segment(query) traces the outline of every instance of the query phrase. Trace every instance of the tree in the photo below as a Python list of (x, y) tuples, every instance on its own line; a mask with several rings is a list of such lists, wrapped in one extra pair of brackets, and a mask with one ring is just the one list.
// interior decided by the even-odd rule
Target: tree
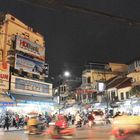
[(137, 85), (133, 87), (132, 88), (130, 91), (130, 95), (133, 96), (137, 96), (135, 97), (140, 96), (140, 85)]

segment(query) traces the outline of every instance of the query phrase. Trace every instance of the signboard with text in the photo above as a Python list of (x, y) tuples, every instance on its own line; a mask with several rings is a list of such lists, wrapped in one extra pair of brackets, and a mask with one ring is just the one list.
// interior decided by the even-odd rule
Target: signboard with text
[(40, 62), (26, 57), (18, 54), (16, 54), (15, 65), (15, 69), (19, 69), (17, 70), (23, 69), (23, 71), (35, 74), (38, 74), (45, 73), (45, 67), (43, 62)]
[(16, 36), (16, 50), (29, 54), (34, 56), (38, 58), (39, 59), (44, 61), (45, 59), (45, 47), (40, 46), (37, 44), (30, 41), (19, 36)]
[(23, 78), (15, 76), (12, 75), (11, 80), (12, 81), (11, 86), (11, 91), (15, 93), (20, 93), (25, 94), (23, 93), (27, 94), (25, 93), (30, 94), (40, 94), (48, 96), (52, 96), (52, 84), (38, 81), (33, 80), (25, 78)]
[(5, 62), (0, 62), (0, 93), (3, 93), (9, 89), (9, 64), (8, 64)]

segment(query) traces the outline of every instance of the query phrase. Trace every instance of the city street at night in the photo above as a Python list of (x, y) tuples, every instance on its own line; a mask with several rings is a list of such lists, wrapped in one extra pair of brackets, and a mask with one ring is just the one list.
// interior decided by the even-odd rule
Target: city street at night
[(45, 0), (0, 0), (0, 140), (41, 140), (60, 139), (64, 140), (68, 139), (73, 140), (140, 140), (140, 46), (140, 1), (124, 0)]
[[(78, 140), (109, 140), (109, 138), (110, 126), (96, 126), (92, 128), (78, 128), (76, 134), (75, 138), (73, 139)], [(0, 135), (0, 140), (46, 140), (48, 139), (44, 136), (36, 135), (29, 135), (23, 133), (25, 132), (21, 131), (14, 131), (4, 132), (4, 134), (1, 130)]]

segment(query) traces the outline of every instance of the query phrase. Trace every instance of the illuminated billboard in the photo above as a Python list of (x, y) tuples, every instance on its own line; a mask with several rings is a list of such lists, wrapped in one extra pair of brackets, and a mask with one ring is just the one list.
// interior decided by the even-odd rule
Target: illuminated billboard
[(52, 84), (38, 81), (33, 80), (25, 78), (23, 78), (15, 76), (12, 75), (11, 80), (12, 81), (11, 86), (11, 91), (14, 93), (29, 94), (40, 94), (48, 96), (52, 96)]
[(44, 61), (45, 59), (45, 47), (43, 47), (37, 44), (30, 41), (19, 36), (16, 36), (16, 50), (26, 53), (35, 57), (39, 59), (40, 60)]
[(99, 82), (98, 85), (98, 90), (99, 92), (103, 92), (105, 89), (105, 83)]
[(21, 70), (19, 69), (21, 69), (26, 72), (32, 73), (33, 74), (37, 74), (38, 75), (42, 73), (46, 73), (45, 72), (44, 62), (40, 62), (29, 58), (22, 55), (16, 54), (15, 63), (15, 69)]

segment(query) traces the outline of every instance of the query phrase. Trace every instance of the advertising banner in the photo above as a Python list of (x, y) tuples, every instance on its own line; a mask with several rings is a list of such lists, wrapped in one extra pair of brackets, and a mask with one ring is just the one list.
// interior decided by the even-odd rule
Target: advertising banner
[(5, 62), (0, 62), (0, 93), (3, 93), (9, 89), (9, 64), (8, 64)]
[(45, 74), (45, 70), (46, 72), (44, 64), (45, 63), (37, 61), (26, 57), (18, 54), (16, 54), (15, 65), (15, 69), (19, 69), (18, 70), (22, 69), (23, 71), (35, 74), (39, 74), (38, 75), (42, 73), (43, 74)]
[(21, 36), (16, 36), (16, 50), (26, 53), (30, 55), (34, 55), (33, 56), (38, 58), (39, 60), (43, 60), (44, 62), (45, 58), (45, 47), (39, 46), (39, 45), (28, 40), (20, 37)]
[(11, 86), (11, 91), (15, 93), (30, 94), (40, 94), (48, 96), (52, 96), (52, 84), (47, 83), (33, 80), (25, 78), (23, 78), (15, 76), (12, 75), (11, 80), (12, 81)]

